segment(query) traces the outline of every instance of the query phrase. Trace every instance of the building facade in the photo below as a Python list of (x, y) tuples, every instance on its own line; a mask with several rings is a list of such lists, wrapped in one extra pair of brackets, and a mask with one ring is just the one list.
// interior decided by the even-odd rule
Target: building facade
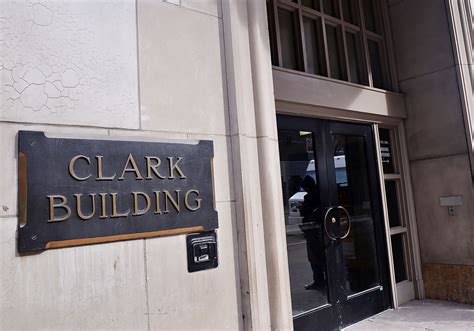
[[(466, 0), (276, 0), (260, 1), (190, 0), (62, 1), (20, 0), (0, 2), (0, 69), (1, 73), (0, 116), (1, 171), (0, 192), (0, 329), (330, 329), (339, 328), (411, 300), (429, 298), (474, 304), (474, 145), (472, 1)], [(189, 273), (185, 234), (52, 249), (22, 255), (17, 248), (20, 208), (25, 203), (20, 188), (18, 131), (44, 131), (49, 136), (80, 139), (193, 142), (206, 139), (213, 142), (213, 202), (218, 215), (217, 243), (218, 267)]]

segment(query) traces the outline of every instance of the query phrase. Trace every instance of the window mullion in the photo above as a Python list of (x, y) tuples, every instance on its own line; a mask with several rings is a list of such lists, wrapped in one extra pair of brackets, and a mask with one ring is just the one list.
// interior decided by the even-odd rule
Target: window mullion
[(391, 32), (391, 28), (389, 22), (389, 11), (387, 1), (382, 1), (380, 6), (380, 10), (382, 17), (382, 30), (384, 37), (385, 44), (385, 48), (387, 53), (387, 63), (389, 74), (388, 79), (391, 85), (393, 91), (398, 91), (398, 82), (396, 78), (397, 76), (395, 68), (395, 63), (393, 47), (393, 41)]
[(342, 35), (343, 51), (342, 53), (344, 57), (344, 61), (343, 62), (345, 65), (345, 69), (347, 81), (352, 82), (350, 70), (349, 63), (347, 48), (346, 36), (345, 29), (344, 25), (341, 26)]
[(401, 175), (398, 173), (390, 173), (388, 174), (384, 174), (384, 180), (388, 181), (389, 180), (397, 180), (401, 179)]
[(301, 0), (298, 0), (298, 4), (299, 6), (298, 10), (299, 26), (301, 45), (302, 56), (303, 62), (303, 68), (304, 72), (308, 72), (309, 71), (308, 67), (308, 63), (306, 51), (306, 43), (304, 31), (303, 18), (301, 7)]
[[(280, 67), (351, 82), (356, 84), (385, 89), (390, 89), (392, 69), (389, 55), (387, 51), (387, 42), (384, 38), (383, 29), (373, 29), (377, 32), (367, 30), (366, 25), (371, 22), (372, 12), (364, 13), (364, 0), (356, 0), (347, 7), (342, 6), (347, 0), (332, 0), (329, 12), (325, 12), (323, 0), (315, 0), (311, 4), (298, 0), (269, 0), (271, 13), (268, 20), (273, 20), (275, 40), (275, 46), (272, 46), (272, 61)], [(313, 63), (316, 59), (315, 48), (317, 51), (318, 69), (313, 68)], [(289, 25), (290, 20), (288, 12), (292, 12), (291, 25), (291, 34)], [(377, 24), (381, 24), (380, 17), (376, 17)], [(309, 20), (316, 22), (310, 27)], [(348, 17), (344, 18), (345, 9)], [(377, 15), (379, 11), (374, 9)], [(306, 30), (312, 28), (311, 32)], [(317, 41), (312, 40), (317, 37)], [(291, 46), (291, 50), (286, 48)], [(315, 2), (319, 3), (318, 7)]]
[(294, 20), (293, 24), (295, 43), (296, 51), (295, 56), (296, 54), (296, 66), (297, 70), (306, 72), (305, 67), (304, 48), (303, 39), (304, 37), (300, 34), (302, 33), (300, 9), (298, 8), (294, 10), (296, 10), (296, 15), (294, 15), (294, 11), (293, 10)]
[(330, 71), (329, 58), (328, 46), (327, 42), (326, 27), (326, 21), (324, 17), (321, 17), (322, 25), (322, 29), (324, 46), (325, 60), (326, 64), (326, 68), (327, 76), (330, 77), (331, 77)]
[(346, 38), (345, 27), (344, 20), (343, 22), (344, 16), (343, 18), (342, 4), (341, 0), (338, 0), (339, 6), (338, 4), (339, 10), (339, 14), (343, 23), (341, 25), (342, 39), (342, 44), (343, 51), (342, 53), (344, 58), (342, 62), (345, 64), (345, 69), (347, 81), (352, 82), (349, 64), (349, 60), (348, 55)]
[(362, 43), (365, 61), (366, 69), (368, 80), (369, 86), (373, 87), (372, 71), (371, 69), (370, 58), (368, 48), (367, 35), (365, 27), (365, 21), (362, 0), (358, 0), (358, 2), (360, 10), (359, 9), (360, 28), (362, 36)]
[(392, 89), (392, 87), (390, 77), (389, 58), (388, 60), (387, 46), (385, 41), (382, 37), (382, 39), (379, 44), (380, 44), (381, 54), (380, 56), (382, 57), (381, 60), (383, 73), (384, 87), (382, 87), (386, 90)]
[(384, 37), (382, 35), (366, 30), (365, 31), (366, 35), (372, 39), (378, 41), (383, 41)]
[(408, 231), (407, 227), (403, 226), (396, 226), (398, 227), (394, 227), (390, 228), (390, 234), (391, 236), (399, 234), (404, 234), (408, 232)]
[(290, 8), (297, 9), (299, 7), (298, 4), (292, 1), (284, 0), (276, 0), (279, 2), (283, 5), (285, 5)]
[(277, 51), (277, 59), (278, 63), (276, 64), (280, 67), (283, 67), (282, 51), (281, 42), (280, 30), (278, 12), (278, 7), (277, 2), (276, 0), (272, 0), (272, 9), (274, 17), (275, 27), (275, 35)]

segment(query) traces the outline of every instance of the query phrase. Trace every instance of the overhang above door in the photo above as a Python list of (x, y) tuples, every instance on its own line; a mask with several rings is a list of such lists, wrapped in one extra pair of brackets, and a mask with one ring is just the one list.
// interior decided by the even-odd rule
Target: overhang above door
[(282, 68), (273, 67), (273, 76), (275, 100), (285, 102), (303, 104), (310, 106), (315, 106), (372, 115), (397, 118), (402, 119), (406, 118), (406, 112), (403, 94), (396, 93), (336, 80), (328, 78), (315, 78), (306, 74)]

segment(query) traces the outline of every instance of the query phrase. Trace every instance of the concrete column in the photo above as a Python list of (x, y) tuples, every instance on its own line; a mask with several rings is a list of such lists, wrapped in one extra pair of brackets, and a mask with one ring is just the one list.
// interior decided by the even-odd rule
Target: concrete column
[(250, 53), (251, 57), (258, 149), (260, 159), (259, 168), (261, 175), (260, 180), (263, 208), (263, 221), (265, 233), (265, 242), (267, 265), (271, 321), (272, 329), (292, 329), (291, 300), (289, 277), (284, 214), (282, 202), (280, 163), (279, 155), (275, 103), (273, 88), (272, 70), (266, 6), (266, 0), (249, 1), (248, 11), (249, 15)]
[(258, 143), (257, 139), (253, 84), (250, 53), (249, 28), (247, 1), (231, 1), (225, 0), (222, 7), (223, 11), (225, 53), (227, 76), (227, 88), (229, 104), (230, 126), (232, 142), (234, 180), (239, 248), (242, 297), (242, 309), (245, 329), (265, 330), (271, 329), (268, 290), (264, 232), (260, 181)]

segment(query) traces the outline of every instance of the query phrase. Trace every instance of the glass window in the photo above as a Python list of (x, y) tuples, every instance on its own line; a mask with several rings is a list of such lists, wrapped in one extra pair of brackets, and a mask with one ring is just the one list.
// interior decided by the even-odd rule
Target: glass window
[(357, 34), (346, 32), (347, 55), (348, 57), (349, 65), (350, 81), (355, 83), (362, 84), (364, 83), (362, 77), (362, 60), (361, 43), (360, 36)]
[(376, 22), (375, 9), (374, 4), (375, 6), (374, 0), (363, 0), (364, 12), (364, 16), (366, 29), (372, 32), (377, 33), (378, 31)]
[(374, 87), (385, 89), (385, 86), (383, 74), (383, 68), (381, 59), (380, 46), (378, 42), (372, 40), (368, 40), (368, 45), (372, 76), (373, 84)]
[(266, 3), (267, 7), (267, 18), (269, 23), (270, 37), (271, 59), (272, 65), (278, 65), (277, 43), (276, 42), (275, 37), (276, 39), (275, 26), (273, 12), (273, 8), (272, 3), (268, 0), (267, 1)]
[(328, 15), (339, 18), (339, 14), (338, 1), (336, 0), (323, 0), (323, 6), (324, 12)]
[(342, 79), (341, 60), (340, 41), (339, 32), (337, 28), (330, 25), (326, 25), (326, 35), (328, 47), (329, 60), (330, 68), (330, 77), (337, 79)]
[(397, 283), (408, 279), (406, 270), (405, 257), (403, 240), (404, 234), (397, 234), (391, 236), (392, 247), (394, 263), (395, 274), (395, 278)]
[(407, 261), (407, 251), (405, 250), (408, 233), (407, 221), (405, 218), (407, 215), (404, 202), (401, 198), (401, 193), (404, 187), (401, 174), (399, 172), (401, 168), (399, 163), (400, 159), (395, 156), (398, 151), (394, 146), (392, 138), (396, 139), (396, 128), (386, 129), (388, 128), (379, 128), (379, 132), (381, 155), (381, 159), (383, 167), (384, 175), (385, 193), (387, 205), (388, 222), (390, 227), (393, 258), (396, 282), (398, 283), (403, 281), (408, 280)]
[(351, 231), (342, 243), (345, 267), (347, 278), (346, 289), (348, 294), (353, 294), (377, 286), (380, 282), (377, 259), (377, 250), (375, 242), (373, 214), (370, 193), (369, 169), (365, 145), (364, 136), (333, 134), (334, 154), (334, 167), (336, 171), (336, 185), (338, 204), (346, 209), (350, 216)]
[(324, 73), (323, 64), (323, 58), (321, 50), (323, 49), (321, 46), (321, 23), (319, 19), (318, 21), (305, 17), (303, 19), (304, 28), (305, 46), (307, 62), (307, 71), (314, 74), (320, 75)]
[(385, 186), (387, 203), (389, 218), (389, 223), (391, 228), (394, 227), (401, 226), (401, 221), (400, 217), (398, 200), (397, 191), (397, 186), (396, 181), (385, 181)]
[(289, 273), (293, 316), (298, 315), (327, 304), (329, 302), (324, 240), (324, 229), (322, 225), (323, 209), (321, 204), (319, 180), (317, 172), (317, 163), (313, 132), (294, 130), (278, 130), (278, 138), (283, 196)]
[(302, 0), (301, 2), (303, 6), (305, 6), (319, 11), (320, 10), (319, 5), (319, 0)]
[(280, 36), (282, 59), (282, 66), (285, 68), (294, 69), (298, 69), (297, 62), (297, 47), (295, 35), (295, 24), (296, 18), (293, 12), (287, 11), (288, 10), (279, 9), (278, 12), (280, 32)]
[(349, 81), (356, 84), (366, 85), (384, 89), (390, 88), (386, 56), (385, 42), (381, 27), (379, 0), (302, 0), (289, 2), (289, 0), (268, 0), (267, 9), (272, 12), (268, 15), (272, 63), (281, 67), (295, 70), (304, 71), (311, 74)]
[(357, 6), (357, 0), (342, 0), (343, 17), (344, 21), (348, 22), (352, 24), (358, 25), (357, 12), (356, 10)]

